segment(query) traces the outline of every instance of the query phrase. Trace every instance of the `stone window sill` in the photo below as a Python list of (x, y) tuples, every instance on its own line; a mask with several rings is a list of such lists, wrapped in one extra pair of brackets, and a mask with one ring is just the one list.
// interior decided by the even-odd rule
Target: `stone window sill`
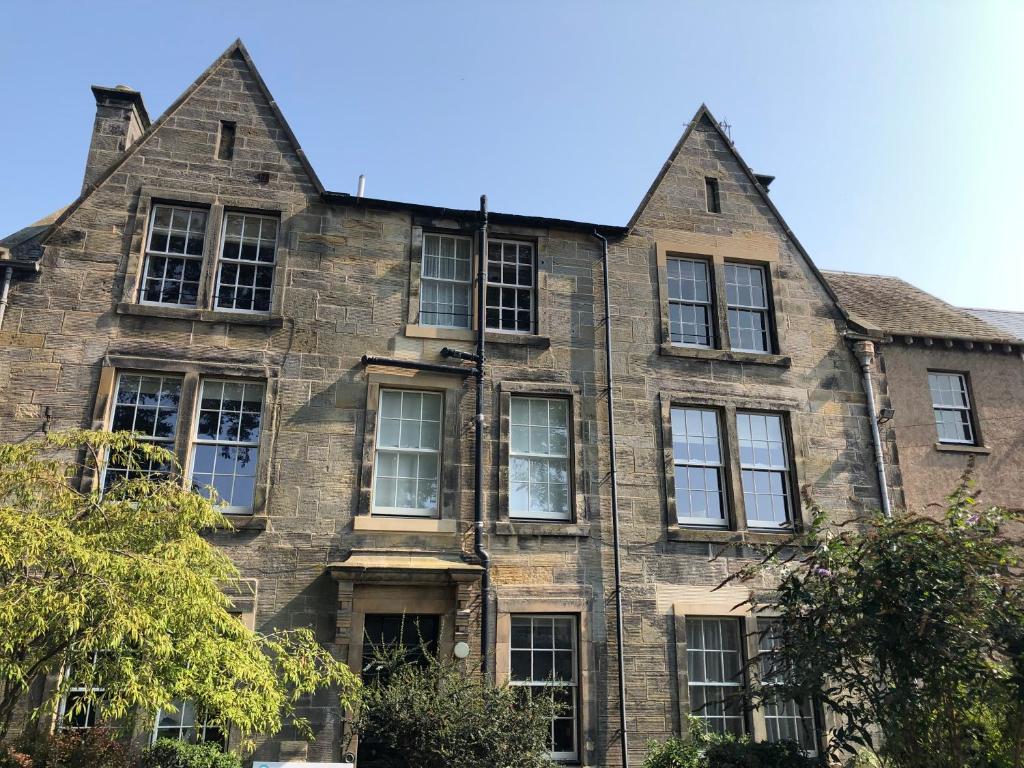
[(662, 344), (659, 349), (660, 355), (682, 358), (757, 364), (785, 367), (791, 367), (792, 361), (790, 357), (781, 355), (743, 352), (727, 350), (677, 346), (669, 344)]
[(500, 535), (533, 536), (575, 538), (585, 538), (590, 536), (590, 523), (585, 522), (569, 523), (547, 522), (512, 520), (500, 520), (495, 523), (495, 534)]
[(124, 302), (120, 302), (116, 309), (118, 314), (143, 317), (152, 317), (214, 323), (222, 323), (277, 328), (283, 326), (283, 317), (278, 315), (253, 314), (238, 312), (229, 312), (196, 308), (186, 308)]
[(732, 544), (777, 544), (794, 535), (792, 530), (769, 531), (749, 530), (704, 529), (670, 525), (667, 530), (668, 541), (707, 543)]
[(353, 530), (358, 531), (439, 534), (455, 534), (457, 529), (455, 520), (443, 520), (428, 518), (412, 518), (377, 516), (362, 514), (353, 518)]
[[(404, 335), (408, 338), (415, 338), (474, 342), (476, 338), (476, 331), (472, 329), (427, 326), (409, 323), (404, 326)], [(550, 341), (549, 337), (530, 334), (520, 334), (487, 330), (485, 337), (486, 343), (514, 345), (543, 348), (550, 348)]]
[(987, 455), (991, 453), (991, 448), (984, 446), (963, 444), (945, 443), (937, 442), (934, 446), (936, 450), (942, 452), (963, 453), (983, 455)]
[(218, 526), (217, 530), (224, 531), (262, 531), (267, 530), (269, 523), (269, 519), (267, 515), (263, 513), (255, 513), (253, 514), (229, 514), (225, 516), (230, 525)]
[(549, 337), (530, 334), (522, 334), (492, 331), (488, 331), (485, 335), (486, 344), (512, 345), (524, 346), (545, 349), (550, 348), (551, 344)]

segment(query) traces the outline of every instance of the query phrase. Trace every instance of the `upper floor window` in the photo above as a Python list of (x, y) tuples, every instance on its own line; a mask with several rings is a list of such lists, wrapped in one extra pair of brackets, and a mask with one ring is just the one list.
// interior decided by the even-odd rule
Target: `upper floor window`
[(439, 509), (439, 497), (442, 403), (442, 397), (439, 393), (401, 390), (382, 390), (380, 396), (374, 469), (373, 513), (412, 516), (437, 516)]
[(669, 258), (667, 263), (670, 337), (673, 344), (700, 347), (711, 347), (713, 338), (711, 287), (707, 261), (685, 258)]
[(421, 272), (420, 309), (420, 324), (436, 326), (460, 328), (469, 328), (472, 303), (471, 294), (471, 239), (466, 237), (440, 234), (425, 233), (423, 237), (423, 248)]
[(741, 640), (741, 622), (736, 618), (688, 618), (686, 622), (688, 685), (690, 711), (693, 716), (702, 720), (709, 730), (720, 733), (744, 734), (745, 729), (743, 694), (745, 684), (744, 667)]
[[(138, 433), (139, 439), (173, 451), (177, 427), (183, 377), (126, 373), (122, 373), (118, 375), (110, 422), (110, 431), (125, 431)], [(102, 484), (106, 489), (121, 479), (162, 474), (168, 471), (168, 467), (157, 464), (140, 456), (133, 467), (129, 467), (126, 462), (108, 461), (104, 469)]]
[(789, 525), (791, 519), (790, 498), (789, 460), (782, 417), (776, 414), (741, 412), (736, 416), (743, 495), (748, 527), (776, 529)]
[(528, 334), (534, 331), (536, 252), (533, 243), (512, 240), (490, 239), (488, 245), (486, 303), (486, 328)]
[(509, 517), (559, 520), (570, 520), (572, 516), (570, 504), (568, 401), (564, 399), (512, 396), (511, 401), (509, 459)]
[(691, 408), (673, 408), (671, 414), (677, 517), (678, 523), (715, 526), (727, 526), (727, 516), (725, 496), (723, 490), (723, 461), (717, 414), (714, 410)]
[(549, 758), (560, 761), (575, 761), (579, 756), (578, 738), (579, 724), (579, 709), (577, 639), (577, 618), (572, 615), (511, 615), (510, 660), (509, 685), (523, 687), (541, 694), (552, 693), (556, 707), (551, 718), (549, 742)]
[(976, 440), (974, 432), (971, 403), (967, 382), (965, 375), (958, 373), (929, 372), (928, 379), (939, 443), (974, 444)]
[(253, 510), (259, 454), (259, 447), (265, 386), (261, 383), (203, 379), (201, 383), (198, 417), (193, 438), (193, 456), (190, 476), (194, 486), (201, 490), (211, 488), (215, 491), (224, 513), (235, 514), (247, 514)]
[(215, 307), (224, 310), (255, 312), (269, 312), (271, 304), (272, 287), (276, 256), (278, 221), (272, 217), (229, 212), (224, 217), (222, 245), (218, 266)]
[(204, 249), (208, 211), (201, 209), (158, 204), (153, 206), (147, 242), (142, 282), (141, 298), (142, 302), (189, 306), (195, 306), (197, 302)]
[(732, 349), (739, 351), (756, 352), (771, 352), (767, 283), (763, 266), (726, 262), (725, 267), (725, 278), (730, 342)]

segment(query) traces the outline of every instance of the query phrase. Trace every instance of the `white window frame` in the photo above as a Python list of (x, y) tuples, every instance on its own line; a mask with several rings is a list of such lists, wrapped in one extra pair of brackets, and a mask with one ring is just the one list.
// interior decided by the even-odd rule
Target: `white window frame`
[[(209, 227), (210, 211), (201, 207), (160, 203), (153, 203), (150, 214), (143, 259), (143, 266), (139, 292), (139, 303), (150, 305), (194, 308), (200, 306), (202, 279), (202, 265), (206, 249), (207, 231)], [(191, 304), (179, 302), (157, 301), (145, 299), (149, 274), (151, 256), (168, 259), (191, 260), (199, 263), (200, 273), (196, 287), (196, 302)], [(203, 246), (199, 255), (152, 250), (152, 241), (155, 231), (155, 223), (157, 211), (162, 208), (171, 210), (172, 223), (175, 211), (186, 211), (189, 216), (186, 232), (186, 250), (187, 252), (188, 236), (192, 234), (191, 225), (191, 214), (198, 211), (204, 215), (204, 227), (201, 233)]]
[[(729, 501), (726, 485), (725, 451), (723, 444), (722, 420), (718, 411), (712, 408), (693, 406), (672, 406), (670, 410), (670, 426), (673, 438), (672, 454), (673, 460), (673, 468), (692, 467), (716, 470), (718, 482), (718, 493), (720, 497), (721, 518), (683, 516), (679, 501), (681, 490), (678, 482), (673, 477), (676, 497), (676, 516), (678, 525), (722, 528), (729, 527)], [(686, 412), (695, 412), (701, 414), (702, 426), (705, 414), (711, 414), (715, 422), (719, 459), (717, 463), (706, 460), (695, 460), (688, 457), (682, 458), (676, 455), (674, 419), (676, 413), (681, 414), (685, 424)], [(708, 437), (702, 433), (700, 437)]]
[[(786, 432), (786, 422), (783, 414), (751, 410), (737, 410), (736, 417), (737, 444), (739, 448), (738, 460), (740, 468), (740, 491), (744, 495), (747, 528), (775, 531), (792, 528), (795, 515), (791, 476), (791, 461), (789, 444)], [(743, 439), (740, 434), (739, 422), (742, 417), (754, 417), (778, 420), (781, 438), (783, 464), (773, 464), (743, 463)], [(746, 502), (748, 490), (743, 480), (744, 472), (767, 473), (781, 476), (784, 501), (785, 519), (781, 522), (770, 522), (751, 519), (751, 511)], [(757, 494), (753, 488), (749, 491), (756, 496), (765, 494)], [(747, 442), (753, 442), (752, 436)]]
[(201, 722), (194, 702), (190, 700), (175, 699), (173, 703), (175, 704), (179, 714), (188, 706), (192, 716), (191, 724), (187, 725), (181, 722), (174, 726), (160, 727), (160, 720), (163, 712), (162, 708), (157, 710), (150, 742), (152, 746), (160, 738), (167, 738), (190, 743), (201, 743), (206, 742), (207, 732), (215, 730), (220, 732), (224, 736), (223, 743), (226, 748), (227, 742), (227, 730), (217, 726), (210, 726), (208, 714), (203, 716)]
[[(228, 210), (224, 212), (219, 241), (216, 268), (216, 276), (212, 302), (215, 311), (240, 314), (269, 315), (273, 307), (274, 287), (281, 227), (281, 218), (277, 216)], [(249, 309), (242, 309), (220, 305), (219, 301), (222, 271), (225, 264), (233, 264), (240, 268), (247, 265), (257, 268), (268, 268), (271, 273), (271, 283), (269, 287), (269, 301), (267, 310)], [(240, 240), (239, 258), (225, 258), (224, 253), (229, 218), (241, 216), (243, 220), (243, 234), (246, 220), (257, 219), (261, 221), (261, 228), (257, 246), (262, 252), (262, 221), (270, 220), (275, 222), (274, 253), (274, 261), (255, 261), (240, 258), (241, 252), (241, 242)]]
[[(574, 614), (514, 613), (510, 615), (509, 658), (509, 669), (508, 686), (513, 687), (544, 688), (560, 687), (570, 689), (573, 703), (572, 715), (574, 747), (574, 751), (548, 752), (549, 759), (560, 762), (576, 762), (580, 756), (580, 742), (581, 704), (579, 694), (580, 661), (579, 656), (579, 616)], [(515, 680), (512, 675), (512, 659), (514, 651), (529, 651), (531, 655), (531, 670), (533, 651), (538, 650), (564, 650), (569, 649), (547, 649), (534, 647), (534, 621), (539, 620), (570, 621), (572, 628), (572, 681), (549, 680)], [(530, 638), (530, 648), (522, 648), (512, 645), (513, 625), (517, 619), (529, 619), (531, 623)], [(550, 736), (552, 747), (554, 738), (554, 721), (560, 719), (570, 719), (562, 715), (552, 716)]]
[[(418, 324), (432, 327), (467, 329), (473, 328), (473, 311), (474, 297), (472, 288), (473, 284), (473, 239), (467, 236), (428, 231), (423, 233), (423, 244), (421, 250), (421, 262)], [(449, 284), (453, 286), (465, 286), (467, 293), (467, 308), (464, 325), (453, 322), (425, 322), (423, 318), (425, 313), (424, 308), (425, 287), (428, 282), (440, 284)], [(467, 243), (468, 261), (468, 270), (466, 279), (436, 277), (427, 275), (427, 242), (428, 238), (438, 238), (438, 258), (440, 258), (440, 242), (445, 239), (451, 239), (456, 253), (459, 241)], [(458, 259), (457, 254), (453, 260), (457, 266)], [(440, 314), (436, 312), (431, 314)]]
[[(751, 264), (727, 261), (723, 264), (726, 287), (726, 312), (729, 323), (730, 346), (732, 350), (756, 354), (771, 354), (773, 346), (768, 274), (766, 266), (759, 264)], [(730, 268), (751, 271), (758, 271), (761, 275), (761, 285), (763, 292), (763, 305), (733, 303), (729, 302), (729, 274)], [(734, 330), (737, 334), (742, 330), (734, 323), (730, 313), (733, 309), (741, 313), (757, 314), (763, 318), (763, 328), (762, 335), (764, 343), (764, 349), (735, 346), (733, 336)]]
[[(486, 330), (503, 333), (526, 335), (533, 335), (536, 331), (538, 319), (537, 315), (538, 253), (537, 244), (530, 241), (496, 237), (490, 237), (487, 242), (487, 268), (485, 272), (486, 283), (485, 288), (485, 305), (483, 315), (483, 320)], [(516, 245), (517, 264), (521, 248), (529, 248), (531, 255), (531, 283), (529, 287), (518, 284), (506, 283), (502, 281), (490, 281), (489, 276), (489, 266), (492, 261), (491, 257), (491, 249), (494, 244), (501, 247), (502, 258), (498, 263), (504, 264), (504, 250), (506, 245)], [(517, 328), (504, 328), (501, 318), (502, 305), (492, 306), (487, 299), (488, 287), (506, 288), (521, 291), (527, 291), (530, 298), (530, 306), (529, 310), (530, 326), (527, 330), (521, 330)], [(498, 326), (489, 325), (487, 319), (487, 310), (493, 308), (498, 310)], [(515, 309), (517, 318), (521, 310)]]
[[(563, 398), (513, 394), (510, 399), (509, 420), (510, 427), (509, 440), (509, 517), (513, 519), (528, 519), (558, 522), (572, 522), (573, 516), (572, 449), (572, 432), (570, 424), (572, 403), (569, 399)], [(548, 467), (554, 461), (564, 461), (566, 486), (564, 512), (551, 513), (535, 512), (529, 509), (521, 510), (513, 508), (513, 492), (512, 464), (515, 459), (544, 462)], [(564, 428), (565, 429), (565, 454), (516, 451), (513, 446), (513, 429), (518, 426), (524, 426), (528, 429), (543, 428), (547, 429), (549, 448), (551, 444), (551, 434), (553, 425), (551, 420), (552, 402), (563, 405), (565, 416)], [(547, 425), (524, 425), (513, 423), (516, 401), (529, 403), (540, 402), (546, 404), (547, 418)], [(533, 485), (545, 485), (549, 500), (551, 485), (560, 485), (549, 480), (542, 483), (535, 483), (529, 478), (526, 483), (528, 496)]]
[[(733, 692), (743, 694), (747, 689), (744, 650), (745, 626), (743, 620), (734, 616), (708, 616), (696, 615), (686, 617), (687, 681), (691, 715), (703, 721), (710, 729), (721, 732), (711, 726), (711, 721), (720, 721), (724, 729), (729, 720), (738, 720), (740, 726), (739, 735), (747, 733), (748, 727), (747, 719), (742, 713), (738, 716), (724, 714), (720, 716), (710, 716), (701, 709), (695, 709), (690, 690), (696, 688), (733, 689)], [(716, 654), (721, 655), (737, 652), (738, 660), (739, 677), (733, 681), (706, 680), (695, 682), (689, 672), (691, 654), (698, 653), (703, 655), (705, 674), (707, 669), (707, 654)], [(703, 624), (713, 622), (732, 625), (736, 630), (737, 646), (736, 650), (721, 648), (693, 648), (690, 642), (690, 622), (701, 622), (702, 646), (704, 634)], [(724, 660), (720, 666), (724, 669)]]
[[(373, 460), (373, 475), (371, 489), (370, 515), (389, 516), (439, 518), (441, 511), (441, 472), (444, 442), (445, 398), (443, 393), (435, 391), (406, 389), (390, 387), (381, 387), (378, 394), (376, 432)], [(437, 490), (437, 508), (377, 507), (377, 486), (379, 470), (379, 459), (382, 451), (398, 455), (400, 460), (401, 454), (428, 455), (436, 455), (437, 471), (435, 478)], [(384, 395), (391, 392), (406, 394), (415, 394), (437, 398), (440, 406), (438, 426), (438, 446), (437, 450), (420, 448), (408, 448), (381, 446)], [(421, 429), (424, 422), (421, 403), (420, 421)]]
[[(677, 256), (672, 256), (667, 259), (666, 269), (669, 313), (669, 342), (674, 346), (708, 349), (713, 348), (715, 341), (715, 313), (713, 299), (713, 276), (712, 265), (707, 261), (702, 259)], [(673, 327), (672, 308), (677, 306), (683, 308), (688, 307), (703, 308), (706, 313), (707, 343), (679, 341), (673, 339)], [(672, 264), (677, 265), (684, 262), (690, 263), (704, 271), (707, 299), (703, 301), (696, 299), (673, 298), (671, 292), (673, 281), (683, 282), (682, 277), (675, 277), (671, 274)], [(683, 336), (680, 328), (680, 336)], [(698, 281), (694, 280), (695, 286)]]
[[(816, 757), (818, 753), (818, 742), (819, 734), (814, 702), (809, 697), (801, 703), (795, 700), (778, 700), (762, 703), (758, 710), (764, 722), (766, 740), (772, 742), (784, 740), (774, 738), (769, 724), (787, 722), (793, 724), (797, 730), (806, 732), (805, 725), (809, 724), (810, 747), (802, 749), (807, 757)], [(762, 683), (769, 683), (779, 678), (770, 676), (770, 658), (777, 651), (772, 632), (772, 620), (762, 620), (757, 622), (758, 670)]]
[[(193, 479), (197, 449), (199, 445), (229, 446), (239, 448), (249, 448), (256, 452), (256, 472), (253, 483), (253, 506), (227, 505), (217, 507), (221, 513), (227, 515), (248, 515), (253, 513), (256, 493), (259, 487), (260, 443), (266, 424), (266, 405), (267, 389), (266, 382), (258, 381), (229, 379), (217, 377), (201, 377), (198, 383), (191, 438), (188, 478), (190, 483), (194, 483)], [(258, 387), (262, 389), (259, 436), (255, 441), (237, 441), (203, 438), (198, 436), (204, 388), (207, 383), (212, 384), (216, 383)]]
[[(141, 384), (141, 379), (149, 378), (159, 380), (160, 392), (163, 392), (165, 381), (177, 381), (179, 385), (179, 399), (175, 421), (174, 433), (168, 438), (161, 438), (145, 435), (138, 435), (136, 439), (164, 447), (173, 453), (181, 419), (181, 413), (183, 404), (181, 398), (184, 392), (184, 376), (180, 374), (170, 374), (147, 372), (125, 371), (118, 371), (107, 417), (108, 430), (113, 431), (113, 421), (118, 404), (118, 397), (124, 377), (138, 377)], [(109, 462), (105, 462), (101, 479), (101, 488), (106, 489), (107, 485), (107, 473), (109, 466)], [(161, 474), (158, 470), (151, 469), (142, 471), (148, 476)], [(139, 406), (137, 402), (132, 406), (135, 410), (135, 419), (137, 420)], [(155, 409), (158, 415), (162, 409), (158, 405)]]
[[(98, 687), (91, 688), (84, 685), (76, 685), (72, 684), (61, 698), (58, 714), (57, 730), (83, 731), (100, 727), (101, 719), (99, 701), (106, 689)], [(93, 693), (93, 700), (86, 702), (86, 708), (84, 713), (86, 725), (78, 726), (68, 724), (66, 718), (68, 714), (68, 699), (71, 694), (84, 694), (89, 692)], [(74, 667), (67, 667), (62, 674), (65, 679), (71, 679), (74, 683)], [(90, 665), (94, 670), (97, 665), (100, 651), (92, 651)], [(94, 722), (89, 724), (90, 715), (92, 715)]]
[[(966, 375), (962, 373), (943, 371), (928, 371), (928, 380), (933, 412), (935, 418), (937, 439), (939, 443), (946, 444), (977, 445), (977, 436), (974, 426), (974, 417), (972, 403)], [(944, 438), (939, 428), (938, 416), (940, 411), (958, 413), (965, 421), (969, 439), (956, 439)], [(933, 380), (952, 379), (959, 383), (960, 389), (965, 405), (959, 406), (936, 402), (938, 392), (947, 390), (936, 389), (933, 385)]]

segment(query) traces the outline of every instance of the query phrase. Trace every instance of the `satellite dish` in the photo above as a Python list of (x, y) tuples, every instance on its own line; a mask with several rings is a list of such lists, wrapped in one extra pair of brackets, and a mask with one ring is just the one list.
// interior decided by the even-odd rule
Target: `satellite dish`
[(466, 642), (462, 641), (456, 643), (453, 649), (453, 653), (456, 658), (461, 659), (467, 658), (470, 652), (470, 647)]

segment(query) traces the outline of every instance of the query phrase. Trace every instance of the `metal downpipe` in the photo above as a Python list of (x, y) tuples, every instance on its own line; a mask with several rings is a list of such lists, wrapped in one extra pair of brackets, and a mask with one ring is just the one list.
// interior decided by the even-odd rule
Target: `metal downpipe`
[(629, 764), (626, 710), (626, 691), (624, 653), (623, 615), (621, 585), (621, 566), (617, 482), (617, 465), (615, 451), (616, 440), (615, 433), (613, 377), (609, 257), (607, 238), (595, 230), (592, 235), (602, 242), (602, 257), (604, 292), (607, 415), (609, 428), (609, 449), (611, 496), (611, 508), (614, 574), (614, 590), (616, 610), (616, 638), (618, 665), (619, 698), (618, 707), (621, 726), (621, 756), (623, 768), (628, 768)]
[(474, 550), (483, 568), (481, 583), (481, 668), (484, 675), (488, 674), (491, 643), (489, 615), (490, 591), (489, 569), (490, 557), (484, 545), (483, 463), (484, 437), (484, 380), (486, 319), (485, 314), (485, 293), (488, 238), (488, 216), (486, 195), (481, 195), (480, 202), (481, 223), (477, 283), (477, 334), (475, 378), (476, 383), (475, 444), (474, 506)]
[(887, 481), (883, 449), (878, 420), (873, 382), (871, 373), (875, 354), (874, 342), (867, 340), (859, 340), (854, 342), (854, 351), (861, 365), (863, 382), (866, 395), (879, 486), (881, 503), (883, 514), (888, 518), (892, 517), (891, 505)]

